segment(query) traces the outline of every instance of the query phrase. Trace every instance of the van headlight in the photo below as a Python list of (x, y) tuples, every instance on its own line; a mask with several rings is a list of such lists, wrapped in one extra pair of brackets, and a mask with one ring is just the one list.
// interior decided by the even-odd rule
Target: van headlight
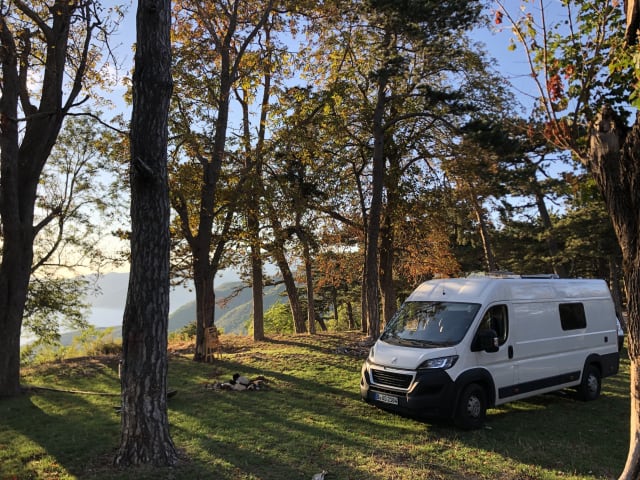
[(458, 355), (451, 355), (453, 356), (440, 357), (426, 360), (418, 366), (418, 370), (437, 369), (448, 369), (455, 365), (458, 359)]

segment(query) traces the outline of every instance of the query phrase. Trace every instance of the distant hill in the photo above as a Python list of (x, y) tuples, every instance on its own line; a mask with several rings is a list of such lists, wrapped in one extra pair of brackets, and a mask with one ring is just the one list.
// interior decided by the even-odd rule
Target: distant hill
[[(128, 273), (110, 273), (98, 278), (97, 283), (97, 292), (87, 296), (85, 300), (90, 304), (89, 323), (101, 330), (114, 326), (113, 335), (114, 340), (121, 338), (121, 329), (129, 277)], [(243, 335), (247, 334), (246, 326), (252, 314), (252, 293), (249, 287), (242, 289), (222, 307), (218, 305), (244, 284), (232, 280), (238, 277), (228, 272), (217, 279), (223, 282), (215, 287), (216, 293), (215, 324), (225, 332)], [(179, 330), (196, 319), (196, 312), (195, 293), (192, 288), (181, 286), (172, 288), (170, 295), (170, 310), (168, 330), (171, 332)], [(285, 290), (283, 285), (265, 287), (263, 299), (265, 312), (277, 301), (286, 302)], [(61, 344), (70, 345), (74, 337), (79, 333), (75, 331), (61, 333)], [(233, 281), (224, 282), (225, 278)]]
[[(224, 283), (216, 288), (215, 324), (226, 333), (247, 334), (246, 325), (252, 314), (252, 293), (249, 287), (243, 289), (234, 297), (229, 299), (222, 308), (219, 304), (222, 300), (230, 296), (234, 290), (243, 286), (241, 282)], [(194, 300), (179, 308), (169, 316), (169, 331), (179, 330), (196, 319), (196, 304)], [(265, 287), (263, 300), (265, 312), (278, 300), (283, 301), (284, 285)]]
[[(97, 327), (121, 326), (126, 299), (129, 278), (129, 274), (112, 272), (98, 277), (92, 276), (86, 277), (96, 286), (96, 291), (86, 296), (85, 300), (90, 306), (88, 322)], [(173, 313), (185, 304), (195, 301), (195, 293), (192, 284), (171, 287), (169, 312)], [(216, 278), (216, 283), (222, 285), (238, 281), (238, 275), (231, 271), (223, 271)]]

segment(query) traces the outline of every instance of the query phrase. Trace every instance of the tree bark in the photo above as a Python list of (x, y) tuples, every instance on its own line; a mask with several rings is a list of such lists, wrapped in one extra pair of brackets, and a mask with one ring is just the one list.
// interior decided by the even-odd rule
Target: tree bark
[(121, 439), (114, 463), (121, 466), (148, 464), (159, 466), (169, 466), (177, 463), (177, 453), (169, 434), (167, 408), (167, 338), (169, 303), (170, 247), (169, 221), (170, 217), (167, 164), (168, 114), (172, 88), (170, 30), (170, 0), (139, 0), (136, 22), (137, 37), (133, 83), (133, 106), (130, 137), (131, 143), (131, 270), (123, 322), (123, 345)]
[(316, 333), (315, 323), (316, 319), (314, 288), (312, 262), (309, 241), (305, 233), (300, 235), (300, 239), (303, 245), (303, 253), (305, 269), (306, 286), (307, 294), (307, 313), (308, 333), (312, 334)]
[[(264, 326), (264, 298), (263, 263), (261, 251), (262, 241), (260, 237), (260, 220), (259, 216), (261, 193), (264, 189), (263, 184), (262, 156), (265, 142), (267, 119), (269, 114), (272, 76), (270, 71), (267, 67), (264, 74), (263, 91), (260, 110), (260, 121), (256, 146), (253, 153), (250, 148), (251, 138), (249, 124), (249, 108), (247, 102), (243, 102), (243, 117), (246, 154), (246, 166), (254, 170), (254, 178), (249, 183), (251, 189), (247, 206), (247, 225), (250, 242), (253, 312), (253, 341), (260, 341), (265, 339)], [(266, 46), (270, 44), (271, 29), (267, 25), (264, 30)]]
[(29, 253), (33, 247), (24, 252), (24, 248), (33, 242), (24, 236), (29, 233), (31, 221), (25, 225), (21, 222), (20, 213), (19, 175), (18, 98), (19, 85), (17, 67), (17, 56), (13, 36), (4, 23), (4, 19), (0, 19), (1, 56), (3, 79), (3, 91), (0, 97), (0, 215), (2, 221), (2, 262), (0, 266), (0, 396), (16, 396), (20, 391), (20, 350), (19, 343), (31, 263)]
[[(0, 15), (0, 58), (2, 77), (2, 94), (0, 98), (0, 216), (2, 235), (2, 260), (0, 264), (0, 397), (20, 394), (20, 338), (25, 305), (33, 260), (33, 242), (43, 225), (34, 225), (34, 209), (39, 181), (44, 166), (56, 141), (66, 114), (79, 93), (79, 88), (72, 88), (65, 102), (62, 86), (66, 75), (73, 70), (72, 80), (79, 86), (86, 70), (86, 57), (76, 58), (72, 66), (68, 60), (68, 47), (71, 25), (77, 23), (79, 34), (82, 22), (84, 41), (88, 43), (92, 35), (90, 24), (93, 20), (86, 15), (78, 12), (76, 3), (58, 0), (51, 7), (51, 23), (40, 19), (34, 23), (39, 32), (23, 29), (21, 35), (37, 37), (40, 33), (46, 42), (40, 46), (45, 51), (41, 91), (38, 95), (39, 107), (32, 105), (28, 92), (20, 88), (20, 74), (27, 75), (30, 52), (26, 46), (19, 56), (9, 15)], [(26, 119), (23, 127), (18, 128), (19, 104)], [(9, 11), (29, 9), (28, 2), (26, 6), (8, 5)]]
[[(637, 480), (640, 476), (640, 415), (637, 414), (640, 412), (640, 400), (637, 395), (631, 395), (630, 402), (631, 417), (630, 420), (630, 438), (628, 455), (624, 471), (619, 478), (619, 480)], [(630, 364), (630, 382), (631, 390), (636, 392), (640, 391), (640, 363), (633, 361)]]
[(196, 335), (194, 361), (202, 361), (206, 358), (205, 349), (205, 332), (206, 328), (213, 326), (215, 322), (215, 296), (214, 279), (217, 269), (212, 266), (209, 257), (209, 253), (210, 241), (201, 242), (207, 245), (201, 245), (193, 249), (194, 282), (196, 301)]
[(256, 239), (259, 243), (259, 237), (254, 235), (254, 241), (251, 247), (251, 257), (253, 312), (253, 337), (254, 341), (261, 341), (265, 339), (264, 326), (264, 313), (263, 290), (264, 290), (262, 257), (260, 251), (260, 246), (256, 244)]
[(474, 192), (473, 188), (469, 187), (469, 191), (473, 209), (478, 223), (481, 240), (485, 256), (485, 259), (488, 271), (496, 271), (497, 267), (494, 254), (490, 235), (483, 208), (478, 201), (477, 197)]
[(623, 275), (627, 291), (627, 308), (628, 348), (631, 378), (630, 387), (630, 439), (629, 450), (625, 468), (620, 478), (624, 480), (637, 480), (640, 476), (640, 282), (640, 218), (637, 214), (640, 210), (640, 189), (637, 185), (640, 181), (640, 114), (636, 116), (635, 122), (628, 134), (626, 127), (620, 124), (613, 110), (606, 106), (600, 114), (590, 135), (590, 155), (587, 163), (603, 195), (623, 255)]
[(545, 237), (555, 274), (562, 278), (567, 278), (569, 273), (565, 265), (559, 260), (560, 250), (556, 236), (554, 232), (553, 225), (545, 201), (544, 196), (540, 189), (540, 186), (535, 178), (530, 181), (533, 186), (536, 204), (541, 220), (546, 231)]
[(274, 254), (276, 261), (276, 263), (282, 275), (294, 322), (294, 330), (296, 334), (306, 333), (306, 327), (303, 312), (301, 305), (295, 280), (292, 273), (283, 251), (277, 246)]
[(622, 326), (626, 331), (626, 321), (623, 315), (623, 294), (621, 286), (621, 272), (617, 261), (611, 256), (608, 259), (609, 285), (616, 310), (617, 313)]
[(378, 267), (379, 263), (378, 252), (385, 170), (384, 143), (384, 111), (386, 103), (386, 96), (387, 80), (382, 74), (379, 79), (376, 105), (373, 116), (373, 141), (372, 190), (367, 229), (365, 279), (364, 283), (366, 295), (366, 315), (368, 322), (368, 336), (376, 339), (380, 334), (380, 309), (379, 276)]
[[(385, 216), (384, 225), (380, 233), (381, 237), (380, 244), (380, 282), (380, 289), (382, 301), (382, 320), (385, 325), (389, 322), (395, 313), (397, 301), (393, 274), (394, 252), (394, 235), (392, 222), (389, 211)], [(395, 199), (390, 196), (389, 203), (395, 202)], [(390, 204), (387, 209), (393, 208)]]
[(286, 290), (293, 319), (295, 333), (299, 334), (307, 332), (303, 313), (295, 280), (286, 257), (285, 250), (285, 235), (281, 224), (277, 217), (276, 213), (270, 205), (267, 205), (274, 235), (274, 241), (271, 248), (271, 252), (282, 275)]
[(347, 301), (346, 304), (347, 313), (349, 328), (349, 330), (354, 330), (356, 327), (355, 321), (353, 313), (353, 309), (352, 305), (350, 301)]

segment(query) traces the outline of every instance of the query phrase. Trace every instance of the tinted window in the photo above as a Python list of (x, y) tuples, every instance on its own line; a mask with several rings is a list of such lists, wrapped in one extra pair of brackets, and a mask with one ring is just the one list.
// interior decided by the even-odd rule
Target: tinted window
[[(495, 305), (488, 309), (485, 313), (478, 327), (478, 331), (489, 329), (495, 331), (499, 341), (499, 345), (503, 345), (506, 341), (508, 336), (508, 310), (506, 305)], [(480, 349), (479, 338), (476, 336), (472, 345), (472, 351), (479, 351)]]
[(559, 311), (562, 329), (565, 330), (573, 330), (586, 328), (586, 318), (583, 303), (567, 303), (559, 305)]

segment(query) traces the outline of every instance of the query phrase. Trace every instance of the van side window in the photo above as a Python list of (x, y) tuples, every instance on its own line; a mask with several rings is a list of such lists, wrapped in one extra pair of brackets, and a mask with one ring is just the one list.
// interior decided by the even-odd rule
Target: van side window
[[(495, 305), (488, 309), (485, 313), (478, 328), (478, 331), (489, 329), (496, 331), (500, 346), (506, 342), (508, 335), (508, 310), (506, 305)], [(477, 336), (472, 345), (472, 351), (480, 351)]]
[(564, 304), (559, 304), (559, 311), (562, 330), (573, 330), (586, 328), (586, 318), (583, 303), (566, 303)]

